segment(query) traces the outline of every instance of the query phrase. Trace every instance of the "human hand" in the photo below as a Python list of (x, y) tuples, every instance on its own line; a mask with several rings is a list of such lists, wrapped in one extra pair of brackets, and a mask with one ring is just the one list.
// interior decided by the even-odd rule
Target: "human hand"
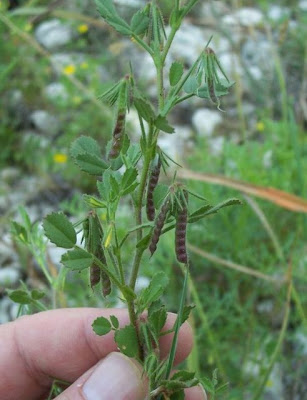
[[(99, 316), (108, 317), (115, 314), (122, 326), (129, 324), (129, 319), (127, 311), (122, 309), (108, 309), (80, 308), (55, 310), (22, 317), (13, 322), (0, 326), (0, 399), (13, 400), (44, 400), (54, 378), (73, 383), (62, 394), (58, 396), (56, 400), (144, 400), (148, 391), (146, 378), (142, 374), (141, 366), (135, 361), (130, 359), (118, 352), (111, 333), (102, 337), (96, 336), (91, 327), (92, 322)], [(180, 330), (175, 363), (183, 361), (191, 351), (192, 345), (192, 334), (189, 326), (186, 322)], [(206, 396), (202, 388), (197, 386), (186, 390), (185, 395), (185, 400), (206, 400)], [(161, 337), (161, 356), (165, 357), (171, 346), (172, 334)], [(171, 329), (176, 319), (175, 314), (169, 314), (165, 329)]]

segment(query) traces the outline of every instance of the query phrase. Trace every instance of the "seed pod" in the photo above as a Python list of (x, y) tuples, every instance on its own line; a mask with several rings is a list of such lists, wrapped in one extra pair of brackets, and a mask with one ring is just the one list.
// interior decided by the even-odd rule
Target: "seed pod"
[(101, 274), (102, 292), (103, 296), (106, 297), (111, 293), (111, 282), (109, 277), (105, 272), (101, 270)]
[(90, 285), (92, 289), (96, 285), (100, 282), (100, 267), (96, 264), (94, 262), (90, 268)]
[(156, 251), (158, 242), (160, 238), (164, 224), (166, 220), (168, 213), (170, 204), (168, 196), (162, 206), (158, 215), (156, 219), (156, 221), (149, 248), (152, 256), (155, 251)]
[(178, 262), (187, 263), (188, 259), (186, 245), (186, 234), (187, 226), (188, 212), (186, 203), (188, 200), (188, 193), (184, 190), (185, 201), (182, 198), (181, 205), (182, 208), (178, 210), (177, 215), (176, 221), (175, 236), (175, 249)]
[(208, 87), (209, 95), (210, 99), (214, 105), (219, 105), (219, 101), (216, 95), (215, 90), (214, 80), (210, 78), (208, 78), (207, 83), (208, 83)]
[(155, 210), (153, 196), (154, 191), (158, 183), (161, 167), (161, 162), (160, 157), (159, 157), (157, 165), (152, 169), (150, 177), (148, 183), (147, 193), (146, 210), (148, 220), (153, 221), (155, 217)]
[(115, 127), (113, 133), (113, 140), (111, 148), (108, 157), (112, 159), (117, 158), (119, 155), (122, 147), (125, 131), (125, 127), (126, 109), (121, 109), (118, 113)]

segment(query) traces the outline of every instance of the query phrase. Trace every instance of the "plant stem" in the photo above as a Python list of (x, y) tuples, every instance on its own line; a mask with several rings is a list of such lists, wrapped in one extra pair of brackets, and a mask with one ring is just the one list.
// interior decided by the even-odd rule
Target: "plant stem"
[(140, 336), (138, 321), (136, 315), (134, 306), (134, 302), (126, 299), (127, 301), (128, 310), (130, 322), (134, 327), (136, 332), (139, 350), (139, 358), (142, 362), (144, 359), (144, 353), (142, 344)]

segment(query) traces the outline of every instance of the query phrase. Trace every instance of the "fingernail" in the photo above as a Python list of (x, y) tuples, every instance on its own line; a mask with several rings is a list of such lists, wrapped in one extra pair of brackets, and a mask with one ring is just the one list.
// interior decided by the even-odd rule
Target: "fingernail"
[(137, 365), (137, 363), (120, 353), (113, 352), (108, 355), (97, 367), (83, 386), (82, 390), (84, 398), (87, 400), (119, 400), (123, 399), (132, 400), (143, 400), (146, 396), (147, 383), (142, 378), (142, 372), (141, 367)]
[(207, 400), (207, 396), (205, 391), (202, 385), (200, 383), (198, 386), (201, 390), (203, 395), (203, 399), (206, 400)]

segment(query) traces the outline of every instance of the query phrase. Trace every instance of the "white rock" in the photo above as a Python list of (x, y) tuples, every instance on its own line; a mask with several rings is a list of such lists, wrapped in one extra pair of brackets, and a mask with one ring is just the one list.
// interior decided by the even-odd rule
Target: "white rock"
[(50, 58), (51, 64), (55, 72), (60, 75), (62, 74), (63, 70), (66, 66), (73, 65), (75, 66), (81, 64), (85, 59), (84, 55), (79, 53), (53, 53)]
[(64, 24), (58, 19), (53, 19), (46, 21), (42, 22), (35, 30), (35, 36), (38, 42), (48, 49), (52, 50), (58, 47), (65, 45), (70, 42), (73, 38), (73, 33), (71, 29), (68, 25)]
[(269, 150), (265, 152), (263, 156), (263, 165), (266, 169), (270, 169), (272, 167), (273, 161), (272, 159), (273, 155), (273, 151), (271, 150)]
[(298, 6), (301, 10), (306, 11), (307, 11), (307, 0), (301, 0), (300, 2), (299, 0)]
[(270, 19), (274, 21), (277, 21), (284, 17), (286, 17), (290, 15), (290, 9), (286, 7), (282, 7), (278, 5), (271, 5), (269, 9), (267, 14)]
[(114, 2), (118, 5), (128, 7), (132, 7), (136, 8), (140, 7), (145, 4), (141, 1), (143, 0), (115, 0)]
[(242, 67), (240, 61), (239, 57), (233, 53), (224, 53), (219, 56), (219, 61), (223, 69), (228, 77), (234, 79), (238, 76), (244, 77), (244, 72)]
[[(284, 400), (283, 389), (283, 384), (282, 380), (283, 376), (282, 369), (280, 365), (281, 364), (275, 364), (273, 369), (267, 382), (264, 393), (264, 399), (269, 398), (267, 399), (274, 400)], [(268, 397), (265, 396), (268, 395)]]
[(222, 18), (222, 24), (231, 25), (231, 26), (239, 24), (246, 27), (254, 26), (258, 25), (263, 22), (264, 17), (261, 11), (258, 10), (254, 8), (246, 7), (240, 9), (232, 14), (226, 15), (226, 16)]
[(35, 128), (44, 133), (48, 134), (52, 136), (56, 135), (59, 132), (60, 126), (59, 122), (56, 117), (55, 117), (44, 110), (36, 110), (30, 115), (30, 119), (33, 124), (34, 124)]
[(302, 356), (307, 356), (307, 337), (306, 332), (305, 332), (302, 330), (298, 330), (295, 334), (295, 342), (297, 347), (299, 351)]
[(18, 270), (14, 268), (8, 267), (4, 268), (1, 268), (0, 271), (0, 286), (6, 287), (7, 286), (11, 286), (16, 284), (20, 278), (20, 274)]
[(184, 155), (185, 150), (188, 139), (191, 137), (191, 129), (187, 126), (174, 126), (175, 130), (174, 134), (161, 133), (158, 140), (158, 143), (162, 150), (166, 152), (166, 154), (170, 157), (175, 161), (180, 162), (180, 161)]
[(137, 278), (136, 285), (136, 292), (140, 292), (143, 289), (149, 286), (150, 280), (148, 277), (140, 276)]
[(21, 172), (18, 168), (14, 167), (6, 167), (5, 169), (4, 167), (0, 173), (0, 180), (5, 182), (7, 183), (11, 183), (15, 181), (19, 176), (20, 178), (20, 172)]
[(45, 87), (45, 93), (48, 98), (52, 100), (67, 100), (68, 96), (67, 90), (63, 84), (59, 82), (53, 82), (51, 83)]
[(207, 109), (199, 109), (193, 114), (192, 119), (192, 123), (195, 129), (200, 136), (203, 136), (210, 137), (213, 133), (217, 125), (221, 123), (223, 119), (221, 115), (221, 112), (216, 111)]

